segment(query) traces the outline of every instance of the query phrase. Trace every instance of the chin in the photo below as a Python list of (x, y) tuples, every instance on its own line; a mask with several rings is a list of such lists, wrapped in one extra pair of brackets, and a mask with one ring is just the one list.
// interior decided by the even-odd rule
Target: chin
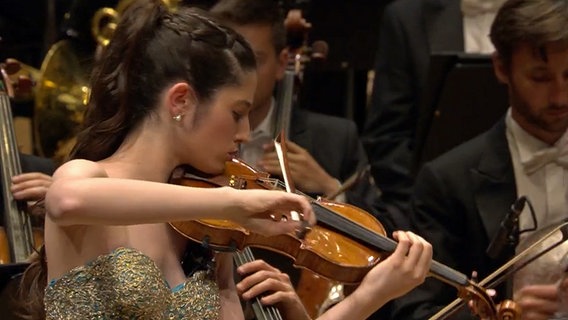
[(223, 174), (223, 173), (225, 169), (225, 161), (209, 161), (204, 167), (204, 168), (200, 170), (207, 174), (212, 175), (218, 175)]

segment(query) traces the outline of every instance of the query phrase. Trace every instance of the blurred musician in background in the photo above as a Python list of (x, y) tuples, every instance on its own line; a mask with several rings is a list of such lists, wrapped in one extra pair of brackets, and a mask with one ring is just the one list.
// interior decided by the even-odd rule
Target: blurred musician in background
[[(271, 142), (276, 136), (278, 112), (274, 95), (276, 84), (283, 76), (289, 61), (286, 45), (286, 33), (283, 15), (275, 1), (255, 0), (222, 0), (210, 9), (212, 13), (245, 37), (252, 47), (257, 59), (257, 71), (259, 79), (250, 116), (251, 131), (250, 140), (241, 144), (240, 155), (243, 160), (259, 170), (278, 176), (281, 174), (279, 163)], [(293, 107), (290, 122), (289, 139), (287, 143), (290, 175), (298, 190), (314, 195), (325, 196), (336, 193), (346, 179), (367, 165), (367, 159), (358, 137), (356, 125), (350, 120), (319, 114)], [(368, 179), (362, 179), (354, 188), (343, 193), (336, 199), (350, 203), (370, 212), (377, 193), (375, 188)], [(256, 254), (290, 274), (293, 284), (297, 284), (299, 270), (292, 268), (289, 261), (281, 256), (271, 253), (260, 254), (260, 250), (254, 250)]]
[(492, 21), (499, 7), (505, 0), (400, 0), (393, 2), (386, 7), (381, 21), (379, 42), (374, 71), (374, 82), (371, 101), (362, 139), (371, 164), (371, 171), (377, 186), (381, 191), (380, 211), (388, 212), (398, 228), (406, 229), (408, 225), (408, 217), (409, 199), (414, 178), (412, 171), (419, 103), (422, 92), (422, 88), (428, 73), (430, 54), (436, 52), (492, 53), (493, 47), (487, 36)]
[[(480, 280), (501, 266), (519, 250), (503, 243), (499, 254), (490, 256), (486, 251), (498, 234), (500, 226), (518, 197), (525, 196), (531, 200), (539, 229), (552, 225), (566, 218), (566, 196), (568, 176), (567, 146), (568, 110), (568, 0), (508, 0), (499, 10), (491, 27), (490, 38), (496, 49), (493, 60), (496, 77), (508, 87), (510, 108), (505, 117), (491, 129), (472, 140), (463, 144), (425, 165), (417, 177), (412, 199), (411, 221), (415, 232), (425, 237), (433, 246), (436, 260), (468, 275), (476, 270)], [(426, 319), (455, 298), (455, 290), (436, 280), (428, 279), (424, 284), (404, 297), (394, 302), (392, 319)], [(535, 284), (519, 287), (515, 278), (507, 288), (498, 288), (498, 298), (512, 297), (521, 306), (523, 319), (549, 319), (558, 309), (557, 286), (549, 284)], [(519, 232), (512, 236), (522, 238), (531, 233), (521, 232), (534, 226), (528, 205), (519, 215)]]
[[(250, 115), (252, 132), (250, 141), (241, 145), (241, 157), (252, 166), (275, 175), (280, 175), (280, 167), (271, 143), (277, 133), (278, 114), (277, 105), (273, 95), (275, 91), (277, 81), (281, 79), (289, 62), (283, 16), (275, 1), (227, 1), (221, 0), (210, 11), (244, 36), (254, 49), (258, 62), (259, 68), (258, 72), (260, 79), (255, 96), (254, 107)], [(350, 120), (319, 114), (296, 108), (292, 108), (288, 146), (288, 152), (291, 176), (298, 189), (310, 194), (325, 196), (334, 194), (345, 180), (359, 169), (367, 165), (367, 159), (358, 137), (356, 125)], [(367, 210), (376, 193), (372, 185), (366, 180), (353, 190), (348, 191), (340, 197)]]

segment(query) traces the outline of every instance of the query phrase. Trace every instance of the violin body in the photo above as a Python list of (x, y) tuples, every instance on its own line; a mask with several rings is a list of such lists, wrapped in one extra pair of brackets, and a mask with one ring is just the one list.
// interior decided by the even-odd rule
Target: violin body
[[(169, 223), (172, 227), (183, 235), (191, 239), (202, 243), (213, 249), (229, 251), (240, 250), (247, 246), (264, 248), (291, 257), (294, 261), (295, 266), (308, 269), (323, 277), (345, 283), (359, 283), (368, 271), (381, 260), (381, 254), (351, 239), (320, 225), (313, 226), (302, 240), (294, 234), (286, 234), (268, 237), (250, 232), (234, 222), (227, 220), (219, 220), (206, 219)], [(249, 166), (237, 160), (227, 162), (224, 176), (206, 180), (199, 179), (191, 173), (183, 172), (174, 173), (170, 182), (176, 184), (194, 187), (212, 187), (229, 186), (241, 189), (271, 189), (275, 187), (268, 178), (267, 174), (257, 172)], [(385, 234), (385, 229), (376, 218), (362, 210), (350, 205), (321, 200), (315, 200), (319, 205), (334, 211), (376, 233)]]

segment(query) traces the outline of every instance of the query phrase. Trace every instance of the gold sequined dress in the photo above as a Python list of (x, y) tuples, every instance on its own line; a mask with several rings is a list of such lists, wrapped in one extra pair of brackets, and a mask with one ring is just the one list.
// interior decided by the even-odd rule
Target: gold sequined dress
[(211, 271), (198, 271), (184, 283), (172, 289), (168, 285), (159, 269), (149, 257), (136, 250), (128, 248), (118, 248), (110, 253), (100, 256), (88, 264), (74, 268), (59, 279), (53, 281), (47, 286), (44, 299), (47, 319), (71, 319), (75, 320), (84, 319), (220, 319), (220, 305), (219, 292)]

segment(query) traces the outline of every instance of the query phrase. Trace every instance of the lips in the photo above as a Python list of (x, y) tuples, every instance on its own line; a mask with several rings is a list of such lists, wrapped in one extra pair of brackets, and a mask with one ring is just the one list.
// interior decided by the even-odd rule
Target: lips
[(568, 108), (550, 108), (546, 111), (549, 115), (559, 117), (568, 116)]
[(227, 156), (228, 160), (231, 160), (238, 157), (238, 149), (237, 151), (233, 151), (228, 153)]

